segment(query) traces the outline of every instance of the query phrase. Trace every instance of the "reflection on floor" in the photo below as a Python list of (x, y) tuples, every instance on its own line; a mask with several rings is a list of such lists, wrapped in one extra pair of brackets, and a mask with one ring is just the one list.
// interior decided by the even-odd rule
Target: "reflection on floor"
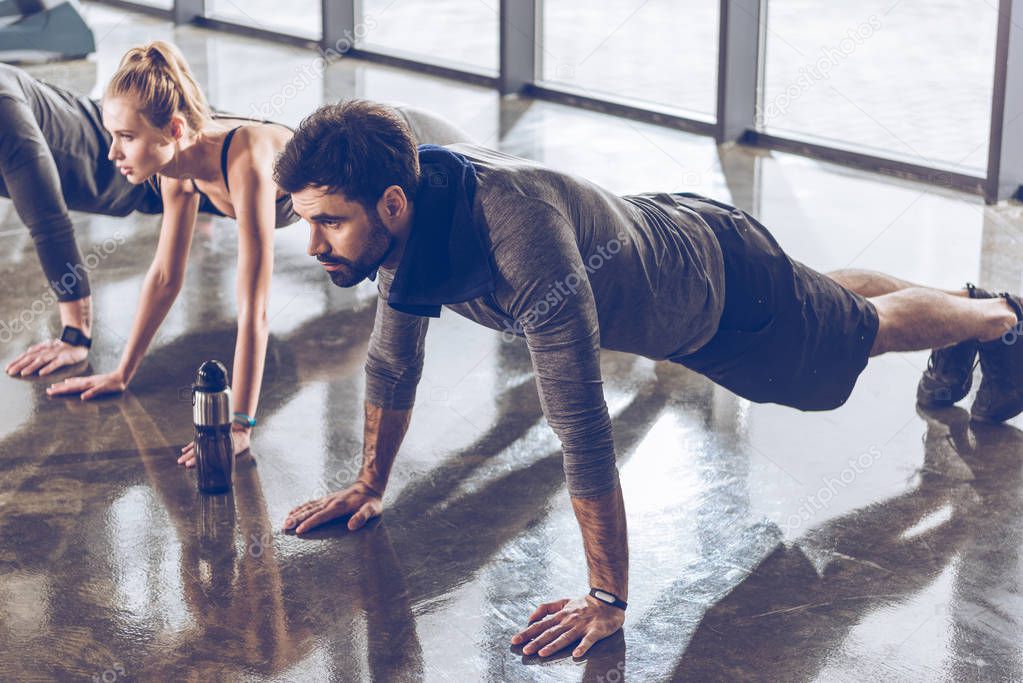
[[(297, 502), (347, 483), (360, 462), (363, 358), (372, 318), (373, 288), (335, 289), (304, 253), (304, 226), (279, 231), (271, 316), (272, 335), (253, 460), (241, 464), (233, 498), (199, 498), (192, 475), (175, 466), (174, 453), (191, 436), (188, 382), (201, 360), (229, 357), (234, 345), (234, 223), (203, 218), (198, 228), (185, 287), (128, 394), (106, 401), (47, 400), (43, 381), (0, 380), (0, 672), (2, 680), (596, 680), (1018, 680), (1023, 678), (1020, 578), (1023, 434), (1016, 425), (977, 428), (962, 409), (931, 415), (916, 412), (913, 393), (926, 353), (873, 359), (850, 401), (838, 411), (813, 414), (743, 401), (680, 367), (607, 352), (603, 365), (629, 519), (632, 563), (627, 626), (582, 660), (525, 657), (508, 642), (538, 602), (587, 590), (580, 540), (563, 481), (557, 441), (542, 420), (525, 348), (447, 313), (432, 327), (415, 417), (385, 499), (384, 518), (356, 535), (333, 526), (302, 540), (279, 531), (285, 512)], [(975, 199), (778, 155), (715, 147), (707, 139), (538, 102), (500, 99), (490, 91), (344, 60), (285, 97), (274, 97), (311, 62), (308, 52), (153, 21), (86, 4), (101, 45), (95, 61), (34, 68), (47, 78), (97, 92), (125, 47), (154, 37), (172, 38), (182, 46), (217, 105), (294, 122), (321, 102), (351, 95), (409, 102), (444, 114), (487, 144), (585, 174), (620, 192), (688, 189), (728, 200), (759, 215), (794, 256), (823, 271), (853, 264), (948, 288), (970, 279), (994, 288), (1022, 289), (1019, 207), (986, 208)], [(113, 369), (131, 323), (140, 283), (153, 251), (159, 221), (149, 216), (115, 219), (77, 215), (76, 228), (83, 251), (125, 236), (93, 273), (98, 323), (92, 368)], [(44, 286), (28, 234), (6, 200), (0, 204), (0, 230), (9, 244), (0, 258), (4, 322), (28, 310), (29, 331), (3, 335), (2, 362), (56, 330), (56, 312), (32, 309)]]

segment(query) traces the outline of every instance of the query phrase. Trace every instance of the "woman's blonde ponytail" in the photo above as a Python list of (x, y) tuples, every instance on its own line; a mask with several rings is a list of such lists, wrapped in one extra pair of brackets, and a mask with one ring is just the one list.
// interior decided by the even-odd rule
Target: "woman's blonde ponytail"
[(211, 117), (210, 108), (184, 57), (175, 45), (163, 41), (155, 41), (130, 49), (123, 57), (106, 90), (106, 97), (131, 97), (135, 99), (143, 116), (155, 127), (162, 129), (168, 125), (173, 115), (179, 112), (193, 130), (201, 130)]

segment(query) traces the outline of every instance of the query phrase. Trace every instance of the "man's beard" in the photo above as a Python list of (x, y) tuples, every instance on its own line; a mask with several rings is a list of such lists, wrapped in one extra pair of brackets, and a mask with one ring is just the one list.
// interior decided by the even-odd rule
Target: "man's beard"
[(321, 262), (331, 264), (340, 264), (342, 268), (326, 271), (335, 285), (341, 287), (351, 287), (365, 280), (386, 258), (390, 251), (394, 241), (393, 237), (387, 230), (374, 208), (367, 212), (371, 226), (371, 232), (362, 258), (355, 262), (345, 258), (331, 255), (320, 255), (316, 258)]

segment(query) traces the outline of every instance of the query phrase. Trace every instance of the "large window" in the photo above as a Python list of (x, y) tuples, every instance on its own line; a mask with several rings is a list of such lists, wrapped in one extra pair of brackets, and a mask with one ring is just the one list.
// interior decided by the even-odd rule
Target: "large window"
[(285, 11), (281, 3), (271, 0), (206, 0), (206, 12), (207, 16), (270, 31), (320, 40), (322, 33), (321, 0), (290, 0)]
[(993, 77), (997, 4), (967, 0), (944, 0), (938, 4), (915, 0), (863, 0), (822, 4), (816, 0), (769, 0), (766, 40), (766, 62), (763, 103), (757, 119), (762, 130), (783, 135), (792, 132), (865, 148), (878, 155), (904, 157), (923, 166), (954, 165), (974, 170), (986, 168)]
[[(258, 41), (228, 43), (208, 40), (205, 44), (206, 57), (200, 69), (206, 79), (206, 94), (212, 105), (219, 110), (233, 114), (269, 120), (294, 126), (324, 102), (324, 74), (315, 68), (315, 56), (311, 57), (303, 51), (274, 45), (272, 52)], [(261, 68), (257, 71), (247, 70), (239, 74), (238, 63), (259, 63)]]
[(356, 31), (357, 45), (370, 50), (378, 50), (429, 62), (465, 67), (475, 70), (496, 73), (498, 69), (498, 29), (499, 25), (498, 0), (362, 0), (357, 4)]
[[(996, 169), (987, 178), (999, 11), (1005, 0), (865, 0), (823, 3), (818, 0), (728, 0), (727, 28), (728, 71), (719, 75), (721, 0), (510, 0), (515, 3), (535, 3), (536, 26), (501, 26), (501, 0), (355, 0), (332, 5), (333, 11), (355, 10), (328, 32), (339, 46), (353, 44), (368, 54), (403, 58), (405, 66), (444, 65), (447, 76), (479, 83), (478, 75), (500, 76), (500, 36), (524, 35), (533, 43), (511, 40), (507, 78), (493, 80), (502, 87), (526, 83), (535, 97), (614, 112), (645, 121), (671, 125), (930, 182), (948, 184), (961, 190), (1005, 199), (1016, 179), (1015, 139), (1008, 138)], [(207, 16), (275, 33), (318, 40), (323, 36), (323, 0), (298, 0), (286, 5), (270, 0), (205, 0)], [(134, 0), (138, 3), (170, 8), (175, 0)], [(1014, 101), (1016, 80), (1008, 79), (1006, 101)], [(727, 88), (719, 106), (719, 76)], [(1011, 41), (1001, 55), (1015, 54)], [(528, 13), (512, 11), (510, 22)], [(761, 22), (753, 21), (759, 1)], [(1014, 17), (1012, 35), (1021, 27)], [(1012, 73), (1011, 62), (1000, 66)]]
[(622, 0), (612, 3), (596, 3), (589, 0), (544, 0), (542, 4), (542, 26), (539, 57), (542, 81), (593, 96), (635, 100), (708, 115), (714, 115), (716, 104), (719, 4), (716, 0)]

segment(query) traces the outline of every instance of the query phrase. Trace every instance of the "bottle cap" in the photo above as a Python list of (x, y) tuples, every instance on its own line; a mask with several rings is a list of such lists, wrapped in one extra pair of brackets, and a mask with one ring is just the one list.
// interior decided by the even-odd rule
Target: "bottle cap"
[(228, 388), (228, 375), (226, 367), (220, 362), (216, 360), (211, 360), (203, 363), (198, 369), (192, 390), (208, 393), (222, 392)]

